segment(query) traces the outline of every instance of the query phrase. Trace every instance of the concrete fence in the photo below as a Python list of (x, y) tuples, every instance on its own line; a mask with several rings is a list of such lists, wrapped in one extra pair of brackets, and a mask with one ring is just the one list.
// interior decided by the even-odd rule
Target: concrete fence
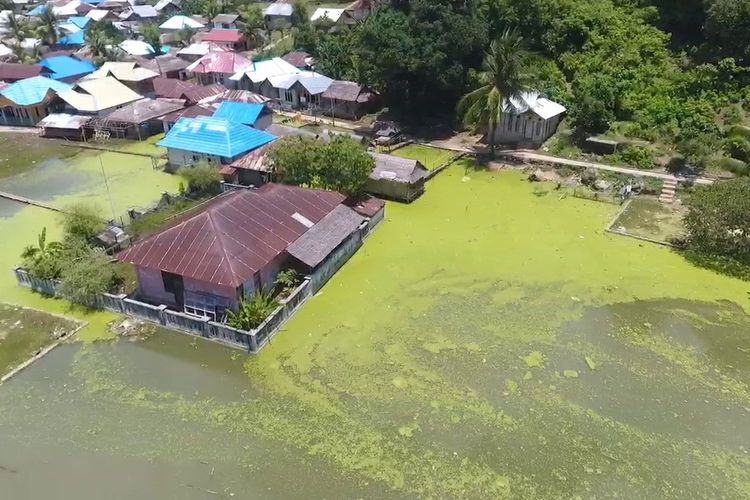
[[(123, 294), (118, 295), (106, 293), (98, 295), (96, 305), (103, 309), (131, 316), (181, 332), (214, 340), (226, 345), (256, 353), (273, 337), (280, 327), (311, 294), (312, 288), (308, 277), (289, 296), (282, 300), (276, 310), (260, 325), (256, 329), (249, 331), (240, 330), (225, 324), (171, 310), (165, 305), (156, 306), (132, 299)], [(52, 280), (42, 280), (32, 277), (27, 270), (20, 267), (13, 269), (19, 285), (50, 295), (59, 296), (59, 282)]]

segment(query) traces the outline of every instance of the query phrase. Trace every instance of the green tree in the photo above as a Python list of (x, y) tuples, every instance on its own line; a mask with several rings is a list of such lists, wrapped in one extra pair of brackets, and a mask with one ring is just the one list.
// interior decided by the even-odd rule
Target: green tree
[(31, 31), (30, 26), (19, 17), (12, 13), (7, 15), (7, 29), (12, 35), (18, 43), (22, 42), (26, 38), (27, 38)]
[(270, 148), (270, 158), (273, 165), (275, 174), (279, 180), (287, 184), (313, 187), (318, 184), (319, 168), (321, 163), (322, 143), (314, 138), (305, 136), (289, 136), (279, 140)]
[(707, 3), (708, 7), (705, 29), (707, 38), (721, 49), (723, 53), (739, 58), (747, 63), (750, 56), (750, 0), (712, 0)]
[(744, 177), (724, 182), (717, 182), (709, 186), (697, 186), (687, 201), (688, 211), (684, 219), (687, 232), (687, 248), (696, 253), (709, 256), (730, 258), (746, 265), (750, 265), (750, 178)]
[(59, 242), (53, 241), (47, 241), (47, 232), (45, 226), (38, 236), (36, 246), (29, 245), (25, 247), (21, 255), (24, 267), (27, 268), (32, 275), (40, 279), (58, 279), (63, 267), (60, 258), (64, 250), (64, 246)]
[(458, 103), (458, 110), (465, 124), (487, 133), (491, 153), (494, 154), (495, 144), (495, 131), (502, 117), (504, 105), (507, 99), (518, 99), (528, 86), (528, 78), (524, 72), (528, 55), (523, 46), (523, 39), (514, 31), (506, 30), (497, 40), (493, 41), (484, 59), (483, 66), (484, 72), (479, 75), (479, 80), (482, 86), (466, 94)]
[(357, 141), (346, 135), (337, 135), (327, 144), (323, 146), (322, 153), (318, 157), (322, 163), (318, 166), (320, 184), (323, 188), (349, 195), (355, 195), (362, 192), (374, 167), (374, 160)]
[(182, 46), (187, 46), (191, 44), (192, 40), (196, 33), (197, 33), (195, 29), (189, 27), (185, 27), (178, 31), (175, 36), (175, 41)]
[(216, 168), (204, 162), (195, 165), (182, 167), (178, 170), (178, 174), (184, 179), (187, 184), (189, 193), (196, 195), (212, 195), (220, 193), (222, 177)]
[(61, 280), (60, 294), (73, 302), (93, 307), (96, 306), (96, 299), (99, 294), (111, 291), (122, 279), (117, 274), (109, 258), (102, 250), (85, 247), (83, 254), (74, 259), (68, 261), (60, 276)]
[(242, 8), (239, 13), (242, 19), (242, 23), (240, 28), (249, 44), (252, 48), (261, 47), (266, 41), (264, 20), (261, 6), (254, 4)]
[(298, 0), (292, 5), (294, 6), (292, 16), (292, 26), (299, 26), (310, 23), (310, 8), (309, 3), (305, 0)]
[(58, 40), (58, 26), (59, 20), (52, 8), (47, 7), (41, 14), (38, 19), (39, 21), (36, 32), (38, 37), (46, 41), (50, 45), (56, 44)]
[(158, 24), (154, 23), (149, 23), (143, 25), (140, 29), (141, 34), (146, 42), (153, 48), (155, 54), (161, 54), (161, 33)]
[(306, 23), (299, 26), (294, 34), (294, 44), (295, 48), (306, 51), (311, 54), (317, 54), (320, 35), (317, 29), (310, 23)]
[(66, 207), (65, 214), (63, 217), (63, 228), (65, 235), (65, 239), (73, 239), (84, 242), (88, 242), (95, 236), (102, 232), (105, 227), (105, 221), (101, 216), (101, 211), (97, 206), (80, 203)]
[(92, 31), (87, 36), (87, 42), (91, 55), (96, 58), (105, 59), (111, 55), (108, 47), (111, 43), (110, 41), (102, 31)]

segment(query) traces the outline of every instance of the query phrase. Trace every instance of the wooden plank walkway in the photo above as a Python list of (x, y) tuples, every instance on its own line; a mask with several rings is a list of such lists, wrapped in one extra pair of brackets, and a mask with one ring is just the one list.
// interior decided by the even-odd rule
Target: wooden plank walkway
[(10, 193), (0, 191), (0, 198), (2, 198), (17, 202), (50, 210), (61, 213), (64, 211), (48, 203), (28, 198)]

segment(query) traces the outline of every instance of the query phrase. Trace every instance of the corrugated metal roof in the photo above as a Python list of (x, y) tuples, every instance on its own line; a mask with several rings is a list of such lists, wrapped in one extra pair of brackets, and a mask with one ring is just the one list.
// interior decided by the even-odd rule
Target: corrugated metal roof
[(154, 54), (154, 50), (152, 46), (144, 41), (134, 40), (125, 40), (119, 44), (118, 47), (125, 52), (130, 55), (136, 56), (140, 56)]
[(138, 82), (154, 78), (158, 76), (158, 74), (148, 69), (136, 66), (136, 62), (131, 61), (127, 62), (106, 62), (97, 70), (84, 77), (85, 80), (100, 78), (111, 76), (120, 81), (129, 82)]
[(351, 209), (343, 205), (338, 205), (337, 207), (286, 248), (288, 253), (303, 263), (312, 268), (318, 265), (339, 245), (364, 222), (364, 218)]
[(43, 59), (38, 63), (52, 71), (51, 78), (59, 80), (75, 76), (88, 74), (96, 70), (96, 66), (89, 61), (80, 59), (70, 56), (58, 56), (49, 58)]
[(234, 74), (252, 64), (251, 60), (239, 54), (229, 51), (224, 52), (210, 52), (199, 59), (186, 68), (187, 70), (196, 73), (204, 74), (209, 73)]
[(82, 29), (86, 27), (87, 25), (91, 20), (91, 18), (86, 16), (73, 16), (67, 19), (67, 23), (71, 23)]
[(293, 51), (284, 55), (281, 59), (288, 63), (297, 68), (302, 69), (308, 66), (310, 61), (312, 57), (309, 53), (302, 51)]
[(318, 21), (322, 21), (325, 19), (327, 19), (334, 23), (338, 21), (342, 14), (344, 13), (345, 9), (341, 8), (317, 8), (309, 19), (313, 22)]
[(47, 128), (45, 127), (54, 128), (78, 130), (89, 122), (93, 118), (89, 116), (73, 115), (64, 113), (59, 113), (55, 114), (51, 114), (40, 121), (37, 125), (38, 127)]
[(138, 124), (161, 117), (167, 114), (184, 108), (184, 100), (176, 99), (142, 99), (118, 109), (107, 115), (106, 119), (109, 121)]
[(247, 76), (253, 83), (260, 83), (272, 77), (284, 75), (293, 75), (299, 73), (299, 69), (281, 58), (276, 57), (266, 60), (254, 62), (234, 75), (229, 79), (239, 81), (243, 76)]
[(236, 14), (218, 14), (211, 20), (213, 23), (230, 24), (238, 20), (239, 16)]
[(158, 142), (160, 146), (213, 155), (228, 158), (232, 158), (252, 150), (273, 141), (276, 137), (268, 133), (244, 125), (210, 117), (198, 117), (196, 118), (180, 118), (170, 130), (162, 141)]
[(253, 125), (266, 107), (262, 104), (247, 103), (228, 101), (223, 101), (218, 107), (213, 116), (216, 118), (224, 119), (236, 123), (240, 123), (246, 125)]
[(416, 160), (398, 157), (396, 156), (373, 152), (368, 152), (375, 159), (375, 166), (369, 177), (375, 180), (388, 180), (396, 182), (411, 184), (417, 182), (427, 176), (428, 171), (421, 163)]
[(197, 29), (205, 27), (203, 24), (189, 17), (182, 15), (175, 15), (160, 25), (160, 29), (167, 30), (181, 30), (186, 28)]
[(79, 111), (88, 112), (96, 112), (127, 104), (140, 99), (143, 97), (112, 77), (97, 78), (99, 79), (79, 81), (77, 86), (81, 91), (72, 90), (66, 92), (62, 92), (58, 95), (71, 106)]
[(236, 287), (249, 281), (259, 271), (285, 251), (288, 246), (308, 231), (308, 227), (299, 221), (300, 216), (317, 224), (342, 203), (344, 196), (338, 193), (276, 184), (267, 184), (258, 189), (236, 190), (228, 192), (207, 205), (200, 213), (175, 221), (172, 226), (141, 241), (118, 255), (119, 260), (147, 268), (176, 274), (212, 284)]
[(503, 107), (503, 111), (512, 114), (521, 114), (530, 110), (543, 119), (548, 119), (561, 114), (567, 111), (565, 107), (551, 100), (541, 97), (539, 93), (534, 91), (524, 92), (519, 96), (504, 100)]
[(272, 169), (268, 154), (273, 143), (271, 142), (252, 151), (244, 155), (235, 161), (231, 163), (231, 166), (237, 169), (253, 170), (263, 172), (270, 172)]
[(236, 43), (242, 41), (244, 37), (243, 33), (235, 29), (223, 29), (217, 28), (201, 35), (201, 40), (205, 42), (213, 42)]
[(0, 63), (0, 80), (10, 82), (38, 76), (51, 72), (46, 68), (37, 64), (2, 63)]
[(209, 117), (212, 115), (214, 110), (210, 106), (197, 104), (167, 114), (161, 117), (162, 120), (169, 123), (175, 123), (181, 118), (192, 118), (204, 116)]
[[(85, 45), (85, 31), (81, 30), (76, 32), (75, 32), (58, 39), (58, 44), (63, 46), (80, 45)], [(79, 73), (73, 73), (74, 75)], [(64, 76), (59, 78), (65, 78)]]
[(268, 6), (263, 12), (264, 16), (282, 16), (287, 17), (293, 15), (293, 7), (290, 3), (275, 2)]
[(48, 96), (49, 92), (55, 92), (59, 93), (69, 91), (72, 87), (66, 83), (60, 82), (41, 76), (37, 76), (30, 78), (18, 81), (12, 84), (0, 91), (0, 95), (19, 106), (28, 106), (40, 103)]

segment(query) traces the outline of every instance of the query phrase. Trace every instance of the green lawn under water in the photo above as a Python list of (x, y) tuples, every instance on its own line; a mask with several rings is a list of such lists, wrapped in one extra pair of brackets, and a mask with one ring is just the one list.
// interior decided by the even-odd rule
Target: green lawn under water
[[(126, 348), (90, 346), (77, 353), (64, 382), (76, 392), (42, 399), (45, 385), (20, 377), (15, 390), (0, 394), (0, 411), (17, 400), (46, 414), (81, 415), (56, 432), (66, 437), (68, 424), (76, 428), (76, 444), (63, 445), (128, 459), (129, 463), (156, 459), (154, 465), (210, 463), (210, 473), (202, 471), (207, 490), (240, 492), (269, 478), (281, 477), (262, 491), (285, 499), (323, 490), (328, 497), (537, 498), (737, 498), (750, 496), (749, 421), (750, 347), (747, 284), (695, 268), (668, 249), (604, 232), (619, 207), (570, 197), (534, 196), (533, 188), (519, 173), (471, 171), (458, 163), (429, 182), (425, 195), (410, 205), (388, 203), (385, 221), (345, 267), (289, 321), (260, 355), (247, 358), (240, 396), (227, 395), (223, 374), (234, 370), (216, 360), (214, 348), (186, 339), (194, 356), (205, 361), (190, 365), (166, 347), (157, 364), (142, 365), (130, 342)], [(12, 410), (2, 416), (22, 436), (29, 416)], [(20, 217), (11, 227), (20, 232), (33, 218)], [(246, 470), (232, 476), (237, 463)]]

